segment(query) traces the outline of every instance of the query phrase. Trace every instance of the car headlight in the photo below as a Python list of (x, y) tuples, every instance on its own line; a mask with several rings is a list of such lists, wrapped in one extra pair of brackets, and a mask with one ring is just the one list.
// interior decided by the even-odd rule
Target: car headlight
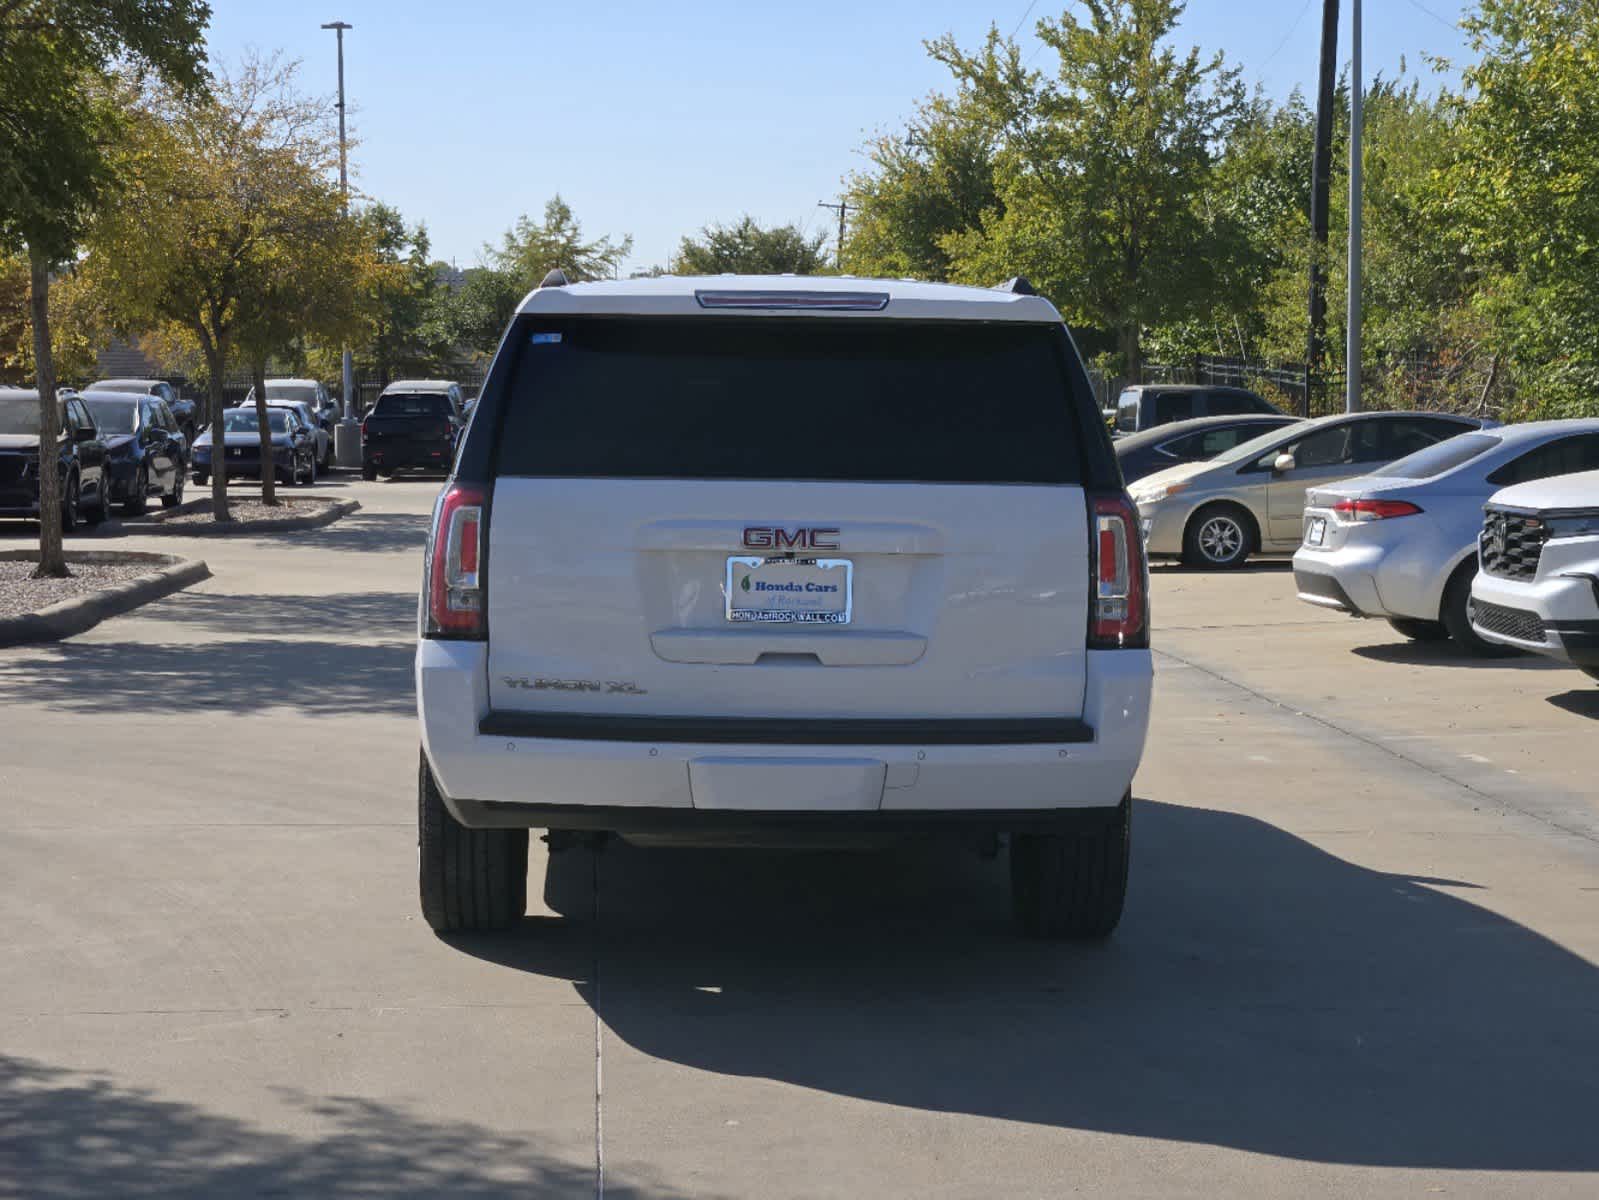
[(1599, 535), (1599, 511), (1544, 518), (1543, 523), (1547, 531), (1547, 538), (1567, 538)]
[(1134, 490), (1131, 494), (1131, 498), (1135, 504), (1141, 506), (1158, 502), (1188, 489), (1190, 485), (1186, 482), (1177, 482), (1148, 488)]

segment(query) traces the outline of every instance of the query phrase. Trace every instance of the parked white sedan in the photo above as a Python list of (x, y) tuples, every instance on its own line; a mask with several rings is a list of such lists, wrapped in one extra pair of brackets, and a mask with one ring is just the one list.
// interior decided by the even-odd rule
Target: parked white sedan
[(1527, 423), (1468, 433), (1422, 450), (1365, 476), (1310, 489), (1304, 514), (1303, 544), (1292, 560), (1299, 599), (1359, 616), (1386, 618), (1401, 635), (1417, 640), (1452, 639), (1478, 654), (1505, 653), (1507, 644), (1483, 639), (1473, 628), (1468, 614), (1484, 503), (1502, 486), (1599, 468), (1599, 419)]

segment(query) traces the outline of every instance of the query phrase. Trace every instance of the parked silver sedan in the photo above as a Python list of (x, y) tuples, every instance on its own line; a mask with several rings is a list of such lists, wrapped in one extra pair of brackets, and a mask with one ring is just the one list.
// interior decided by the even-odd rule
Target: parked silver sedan
[(1452, 639), (1474, 654), (1489, 655), (1502, 651), (1476, 634), (1468, 614), (1485, 503), (1500, 488), (1535, 480), (1599, 469), (1599, 418), (1525, 423), (1470, 433), (1422, 451), (1365, 476), (1310, 490), (1305, 511), (1303, 544), (1292, 560), (1299, 599), (1359, 616), (1386, 618), (1398, 633), (1415, 640)]
[(1147, 550), (1152, 555), (1177, 555), (1190, 565), (1225, 568), (1241, 566), (1253, 552), (1290, 553), (1300, 545), (1306, 489), (1363, 474), (1441, 441), (1494, 424), (1488, 421), (1446, 414), (1415, 412), (1372, 412), (1320, 418), (1264, 434), (1206, 462), (1173, 467), (1140, 480), (1129, 492), (1138, 507)]

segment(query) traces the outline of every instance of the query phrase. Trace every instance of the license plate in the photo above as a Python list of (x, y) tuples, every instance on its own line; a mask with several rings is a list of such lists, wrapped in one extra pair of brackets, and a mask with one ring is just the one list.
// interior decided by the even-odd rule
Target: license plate
[(732, 556), (727, 559), (725, 592), (727, 620), (735, 622), (846, 624), (851, 620), (853, 564), (847, 559), (802, 559)]
[(1305, 537), (1305, 545), (1310, 546), (1320, 546), (1324, 543), (1326, 527), (1326, 519), (1317, 517), (1310, 520)]
[(230, 457), (235, 458), (241, 457), (243, 452), (242, 449), (234, 448), (228, 451)]

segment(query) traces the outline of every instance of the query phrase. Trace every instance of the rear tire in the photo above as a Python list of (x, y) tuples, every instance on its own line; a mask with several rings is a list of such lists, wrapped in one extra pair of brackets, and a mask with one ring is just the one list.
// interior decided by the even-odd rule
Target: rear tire
[(497, 930), (507, 928), (526, 913), (528, 830), (475, 830), (461, 825), (448, 811), (423, 753), (419, 768), (419, 889), (422, 912), (430, 927), (439, 933)]
[(1129, 793), (1101, 829), (1048, 834), (1014, 833), (1010, 840), (1010, 869), (1013, 912), (1022, 931), (1038, 938), (1090, 940), (1106, 938), (1116, 928), (1123, 910), (1129, 869), (1131, 797)]
[(97, 490), (97, 502), (95, 508), (84, 513), (83, 516), (86, 523), (91, 526), (98, 527), (110, 519), (112, 515), (112, 505), (109, 495), (109, 489), (106, 477), (102, 474)]
[(1419, 642), (1435, 642), (1447, 640), (1450, 636), (1448, 631), (1440, 622), (1409, 618), (1389, 618), (1388, 622), (1395, 631), (1409, 640)]
[(377, 472), (376, 468), (368, 465), (363, 465), (361, 473), (361, 476), (364, 481), (371, 482), (377, 480)]
[(1253, 521), (1245, 509), (1233, 504), (1222, 503), (1205, 507), (1191, 517), (1185, 530), (1182, 558), (1186, 566), (1231, 569), (1241, 566), (1255, 549), (1258, 541)]
[(1446, 585), (1441, 604), (1441, 621), (1449, 636), (1463, 649), (1475, 656), (1486, 658), (1500, 658), (1513, 656), (1522, 652), (1514, 648), (1490, 642), (1478, 635), (1472, 627), (1469, 615), (1470, 591), (1477, 569), (1476, 559), (1468, 559), (1453, 574)]
[(203, 487), (207, 485), (209, 481), (209, 474), (205, 472), (195, 472), (192, 477), (193, 482), (196, 486)]
[(143, 515), (147, 507), (147, 479), (142, 470), (136, 472), (128, 498), (123, 502), (122, 509), (124, 515), (133, 516)]

